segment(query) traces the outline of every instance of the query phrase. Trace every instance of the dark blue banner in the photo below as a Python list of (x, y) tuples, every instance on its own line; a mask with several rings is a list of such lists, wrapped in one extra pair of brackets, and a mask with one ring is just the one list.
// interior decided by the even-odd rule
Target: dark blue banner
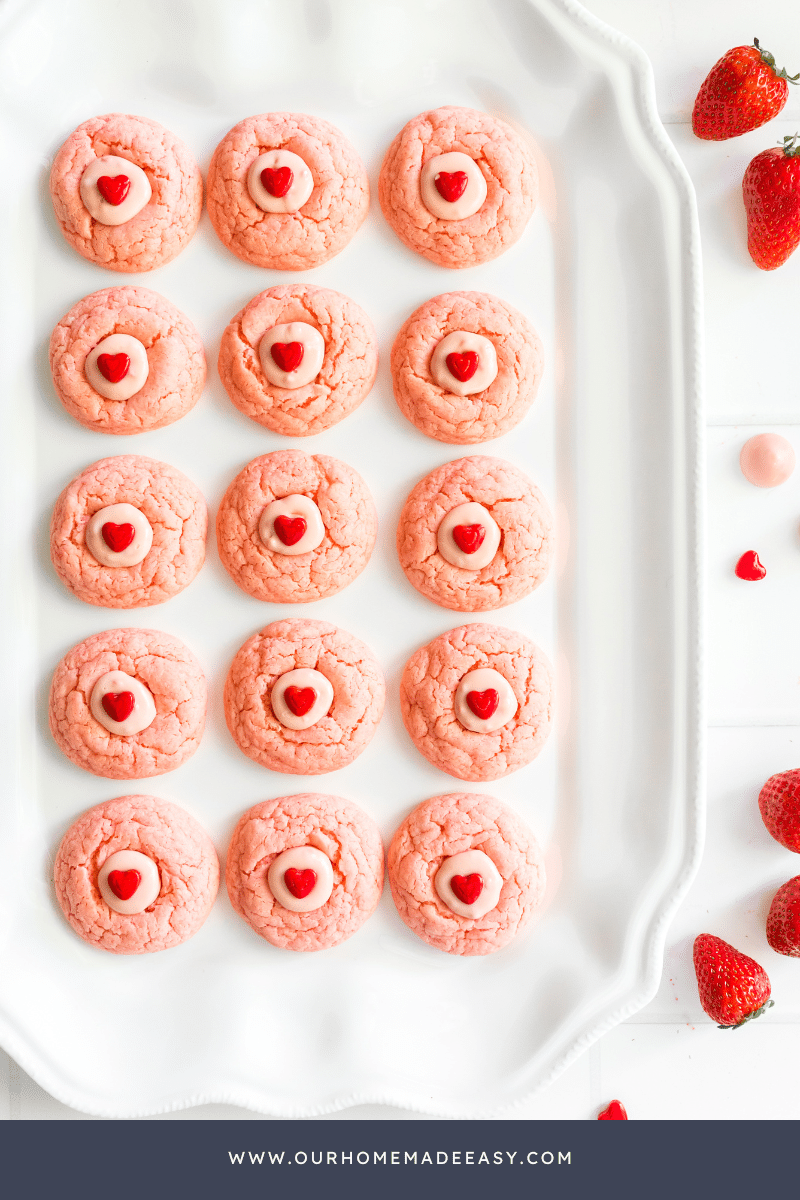
[(11, 1200), (198, 1200), (256, 1196), (295, 1200), (354, 1200), (362, 1197), (404, 1200), (520, 1200), (525, 1197), (672, 1200), (752, 1198), (764, 1191), (796, 1193), (796, 1123), (683, 1122), (387, 1121), (130, 1121), (6, 1122), (0, 1125), (0, 1192)]

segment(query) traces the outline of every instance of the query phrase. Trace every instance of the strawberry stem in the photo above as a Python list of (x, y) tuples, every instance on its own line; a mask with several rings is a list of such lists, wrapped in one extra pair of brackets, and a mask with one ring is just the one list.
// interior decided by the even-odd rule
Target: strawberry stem
[(800, 134), (796, 133), (795, 135), (786, 135), (778, 145), (782, 145), (783, 151), (785, 156), (790, 157), (800, 156)]
[(718, 1025), (718, 1029), (736, 1029), (741, 1027), (747, 1022), (759, 1017), (770, 1008), (774, 1006), (774, 1001), (770, 998), (767, 1002), (742, 1018), (742, 1020), (732, 1025)]
[(762, 61), (772, 69), (777, 78), (782, 78), (793, 84), (797, 84), (800, 79), (800, 73), (794, 76), (789, 76), (784, 68), (777, 70), (774, 57), (770, 52), (763, 50), (760, 46), (758, 38), (754, 38), (754, 46), (759, 52)]

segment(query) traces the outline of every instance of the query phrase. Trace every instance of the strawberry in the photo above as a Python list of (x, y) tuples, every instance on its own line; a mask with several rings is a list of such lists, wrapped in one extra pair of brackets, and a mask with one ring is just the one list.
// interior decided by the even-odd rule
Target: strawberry
[(739, 46), (728, 51), (714, 66), (701, 86), (696, 99), (692, 116), (693, 132), (700, 138), (708, 140), (725, 140), (757, 128), (776, 116), (785, 106), (788, 96), (788, 82), (797, 83), (800, 76), (789, 77), (784, 69), (776, 70), (774, 56), (760, 48), (757, 38), (752, 46)]
[(718, 937), (708, 934), (701, 934), (694, 940), (693, 957), (701, 1004), (705, 1012), (723, 1028), (738, 1027), (759, 1016), (774, 1003), (770, 998), (771, 988), (768, 976), (758, 963)]
[(779, 953), (800, 958), (800, 875), (790, 880), (779, 889), (772, 901), (768, 915), (766, 927), (767, 939), (771, 947)]
[(762, 787), (758, 800), (760, 812), (765, 825), (770, 834), (788, 849), (800, 854), (800, 769), (793, 769), (770, 777)]
[(623, 1104), (617, 1100), (612, 1100), (605, 1109), (598, 1114), (597, 1120), (628, 1120), (627, 1112)]
[(756, 156), (747, 167), (743, 180), (743, 195), (747, 216), (748, 250), (755, 264), (763, 270), (772, 270), (782, 265), (790, 256), (800, 242), (800, 134), (784, 137), (782, 147), (769, 149)]

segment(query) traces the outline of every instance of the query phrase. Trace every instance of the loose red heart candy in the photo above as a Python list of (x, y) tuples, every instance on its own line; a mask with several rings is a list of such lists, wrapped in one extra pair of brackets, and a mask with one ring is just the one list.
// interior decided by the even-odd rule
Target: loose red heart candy
[(289, 546), (297, 544), (305, 534), (307, 529), (307, 523), (304, 517), (290, 517), (283, 514), (275, 518), (273, 527), (278, 537), (283, 544)]
[(135, 526), (131, 523), (116, 524), (112, 522), (107, 522), (102, 525), (101, 530), (103, 540), (112, 552), (119, 553), (126, 549), (133, 542), (135, 535)]
[(456, 875), (451, 878), (450, 887), (457, 899), (466, 905), (473, 905), (480, 895), (484, 887), (482, 876), (476, 872), (466, 876)]
[(621, 1102), (617, 1100), (612, 1100), (606, 1108), (598, 1114), (597, 1120), (628, 1120), (627, 1112)]
[(439, 171), (433, 179), (437, 190), (445, 201), (453, 203), (461, 197), (466, 189), (468, 182), (467, 172), (461, 171), (452, 172)]
[(106, 693), (102, 698), (102, 706), (107, 715), (116, 722), (122, 722), (133, 712), (135, 705), (135, 698), (133, 693), (128, 691), (117, 693)]
[(97, 365), (100, 372), (107, 381), (113, 384), (121, 381), (127, 375), (130, 368), (130, 357), (124, 353), (112, 355), (103, 353), (97, 357)]
[(467, 703), (471, 711), (481, 720), (488, 720), (495, 712), (499, 704), (499, 695), (496, 689), (489, 688), (481, 692), (473, 691), (467, 693)]
[(478, 354), (473, 351), (466, 351), (461, 353), (452, 352), (446, 356), (446, 365), (451, 374), (460, 382), (465, 382), (472, 378), (478, 368)]
[(288, 373), (296, 369), (302, 361), (304, 354), (304, 344), (298, 340), (288, 343), (273, 342), (270, 350), (273, 360), (280, 369)]
[(126, 871), (116, 870), (109, 872), (107, 879), (109, 888), (118, 899), (125, 901), (131, 898), (137, 890), (141, 882), (141, 873), (137, 870), (131, 869)]
[(458, 525), (453, 528), (452, 533), (453, 539), (459, 549), (466, 554), (474, 554), (484, 542), (486, 530), (482, 524), (473, 524), (471, 525)]
[(766, 570), (755, 551), (747, 551), (741, 556), (736, 565), (735, 569), (735, 573), (739, 578), (749, 581), (757, 581), (764, 578), (766, 574)]
[(288, 193), (293, 181), (293, 172), (288, 166), (277, 168), (265, 168), (261, 171), (260, 176), (263, 187), (269, 194), (277, 198), (282, 198)]
[(310, 711), (316, 699), (317, 693), (312, 687), (301, 688), (294, 686), (288, 686), (284, 692), (284, 698), (288, 708), (295, 716), (302, 717)]
[(302, 899), (309, 895), (316, 884), (317, 874), (311, 869), (305, 869), (289, 868), (284, 874), (284, 881), (288, 891), (296, 898)]
[(113, 206), (118, 206), (124, 201), (130, 191), (131, 181), (128, 176), (121, 174), (113, 177), (103, 176), (97, 180), (97, 187), (104, 200)]

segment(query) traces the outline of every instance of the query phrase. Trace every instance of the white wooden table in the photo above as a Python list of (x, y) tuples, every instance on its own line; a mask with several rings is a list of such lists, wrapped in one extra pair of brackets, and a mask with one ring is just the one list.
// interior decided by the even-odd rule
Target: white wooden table
[[(800, 252), (775, 274), (757, 271), (747, 255), (740, 181), (750, 158), (800, 127), (800, 87), (794, 90), (780, 119), (744, 137), (721, 143), (700, 142), (691, 134), (690, 113), (697, 88), (713, 62), (729, 47), (759, 39), (790, 72), (800, 70), (800, 6), (792, 0), (595, 0), (583, 0), (592, 13), (639, 42), (653, 62), (660, 114), (695, 184), (700, 215), (705, 276), (708, 449), (708, 825), (706, 851), (699, 875), (670, 929), (662, 984), (652, 1004), (601, 1040), (548, 1089), (518, 1112), (519, 1117), (587, 1119), (612, 1096), (622, 1098), (632, 1118), (800, 1118), (796, 1063), (800, 1058), (800, 961), (774, 954), (763, 932), (770, 899), (779, 885), (800, 872), (800, 860), (768, 837), (755, 804), (760, 784), (772, 773), (800, 765), (800, 468), (782, 488), (763, 492), (746, 483), (738, 468), (739, 447), (753, 433), (773, 429), (793, 441), (800, 460), (800, 378), (797, 349), (800, 314)], [(776, 1006), (767, 1016), (737, 1032), (720, 1033), (700, 1010), (691, 962), (692, 937), (703, 930), (717, 934), (754, 956), (770, 974)], [(0, 1119), (89, 1119), (52, 1099), (0, 1051)], [(762, 583), (746, 584), (733, 577), (734, 561), (746, 549), (756, 549), (769, 571)], [(162, 1119), (231, 1119), (254, 1114), (220, 1104), (184, 1111)], [(329, 1119), (415, 1117), (411, 1114), (377, 1106), (350, 1110)]]

